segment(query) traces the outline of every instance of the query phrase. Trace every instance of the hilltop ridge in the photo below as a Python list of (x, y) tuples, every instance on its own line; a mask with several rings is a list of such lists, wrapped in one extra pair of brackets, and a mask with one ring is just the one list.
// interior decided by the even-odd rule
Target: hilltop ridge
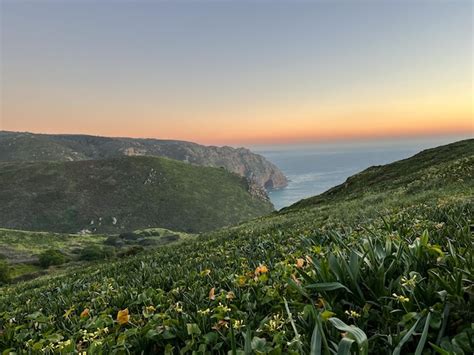
[(0, 131), (0, 161), (74, 161), (104, 159), (116, 158), (126, 156), (154, 156), (165, 157), (189, 163), (195, 165), (223, 168), (246, 178), (266, 189), (281, 188), (287, 186), (287, 180), (283, 173), (273, 164), (260, 155), (252, 152), (245, 148), (206, 146), (191, 142), (171, 140), (103, 137), (86, 135), (72, 135), (36, 134), (24, 132), (18, 132)]

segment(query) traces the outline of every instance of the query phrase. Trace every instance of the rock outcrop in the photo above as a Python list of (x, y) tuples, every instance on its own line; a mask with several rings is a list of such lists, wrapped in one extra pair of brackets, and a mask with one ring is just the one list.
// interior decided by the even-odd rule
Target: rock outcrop
[(256, 154), (245, 148), (206, 146), (184, 141), (149, 139), (114, 138), (80, 135), (51, 135), (0, 131), (0, 161), (74, 161), (116, 158), (122, 156), (154, 156), (165, 157), (197, 165), (215, 167), (220, 167), (244, 177), (256, 184), (268, 190), (282, 188), (287, 185), (287, 180), (283, 173), (273, 164), (260, 155)]

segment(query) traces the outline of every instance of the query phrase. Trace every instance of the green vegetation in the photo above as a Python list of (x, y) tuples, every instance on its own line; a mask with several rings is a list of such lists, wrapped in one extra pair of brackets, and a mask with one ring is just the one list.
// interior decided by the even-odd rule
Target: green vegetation
[(43, 252), (39, 255), (39, 263), (42, 267), (47, 268), (50, 266), (55, 265), (61, 265), (65, 263), (66, 262), (66, 258), (62, 252), (56, 249), (50, 249)]
[[(355, 190), (315, 203), (307, 203), (231, 228), (224, 229), (122, 260), (95, 265), (1, 288), (0, 297), (0, 347), (9, 351), (40, 352), (141, 353), (240, 353), (365, 354), (408, 353), (471, 354), (474, 349), (473, 273), (474, 269), (472, 223), (474, 201), (473, 140), (467, 149), (442, 163), (415, 169), (419, 162), (412, 159), (413, 173), (399, 173), (408, 179), (403, 183), (392, 177), (373, 183), (370, 190)], [(418, 183), (418, 174), (429, 174), (430, 182)], [(440, 148), (435, 155), (439, 158), (452, 150)]]
[(113, 258), (115, 255), (115, 248), (111, 247), (103, 246), (105, 247), (90, 246), (86, 247), (80, 251), (80, 260), (90, 261), (94, 261)]
[(113, 159), (125, 156), (153, 156), (164, 157), (196, 165), (223, 168), (244, 177), (251, 177), (254, 182), (261, 187), (271, 187), (280, 188), (287, 185), (287, 179), (279, 169), (260, 155), (243, 148), (205, 146), (190, 142), (169, 140), (100, 137), (83, 135), (53, 135), (0, 131), (0, 161), (10, 162), (17, 161), (70, 161)]
[[(44, 275), (45, 271), (41, 265), (41, 256), (48, 260), (51, 250), (59, 251), (67, 262), (75, 262), (81, 260), (81, 256), (91, 249), (101, 251), (104, 246), (113, 246), (115, 250), (108, 249), (108, 253), (99, 252), (94, 254), (102, 255), (102, 259), (109, 258), (114, 255), (121, 257), (138, 253), (146, 248), (152, 248), (193, 238), (193, 235), (182, 232), (177, 232), (161, 228), (154, 228), (150, 229), (140, 230), (119, 235), (80, 235), (0, 229), (0, 259), (8, 265), (10, 280), (13, 282), (25, 279), (29, 279)], [(93, 258), (85, 255), (82, 260), (101, 260), (100, 256)], [(127, 238), (126, 235), (134, 235), (133, 239)], [(47, 261), (44, 267), (49, 266)]]
[(114, 233), (157, 226), (187, 232), (207, 231), (220, 227), (234, 224), (273, 211), (271, 203), (262, 198), (251, 195), (249, 184), (245, 179), (221, 169), (196, 166), (163, 158), (143, 157), (129, 157), (112, 160), (67, 162), (11, 163), (0, 163), (0, 201), (0, 225), (6, 228), (74, 233), (89, 231), (96, 233)]
[(7, 262), (3, 260), (0, 259), (0, 285), (5, 284), (9, 282), (11, 277), (11, 273), (10, 268)]
[(439, 188), (444, 190), (448, 187), (458, 188), (461, 194), (465, 193), (465, 188), (472, 187), (472, 181), (464, 181), (466, 177), (472, 176), (474, 161), (474, 138), (423, 151), (410, 158), (398, 161), (387, 165), (371, 167), (362, 172), (351, 177), (343, 184), (337, 186), (318, 196), (302, 200), (289, 208), (310, 206), (325, 202), (367, 198), (367, 196), (389, 197), (384, 191), (390, 191), (396, 194), (395, 199), (399, 195), (419, 194), (424, 191), (428, 194), (435, 194)]

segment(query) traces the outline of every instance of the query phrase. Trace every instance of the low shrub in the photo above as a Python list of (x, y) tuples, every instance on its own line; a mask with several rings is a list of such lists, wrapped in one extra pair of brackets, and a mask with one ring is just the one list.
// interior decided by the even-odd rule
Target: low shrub
[(9, 266), (7, 262), (3, 260), (0, 260), (0, 285), (10, 282), (10, 270)]
[(99, 247), (97, 246), (88, 246), (84, 248), (83, 248), (80, 253), (80, 260), (91, 261), (107, 259), (111, 258), (115, 256), (115, 248), (110, 246)]
[(62, 252), (56, 249), (50, 249), (43, 252), (39, 255), (39, 263), (42, 267), (47, 268), (52, 265), (60, 265), (65, 263), (66, 259)]

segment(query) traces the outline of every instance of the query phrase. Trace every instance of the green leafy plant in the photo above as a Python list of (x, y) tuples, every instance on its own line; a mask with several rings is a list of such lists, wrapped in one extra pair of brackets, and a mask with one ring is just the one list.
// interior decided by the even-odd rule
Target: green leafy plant
[(53, 265), (61, 265), (65, 263), (66, 262), (66, 258), (62, 252), (56, 249), (50, 249), (41, 253), (38, 258), (39, 262), (39, 263), (42, 267), (46, 268)]

